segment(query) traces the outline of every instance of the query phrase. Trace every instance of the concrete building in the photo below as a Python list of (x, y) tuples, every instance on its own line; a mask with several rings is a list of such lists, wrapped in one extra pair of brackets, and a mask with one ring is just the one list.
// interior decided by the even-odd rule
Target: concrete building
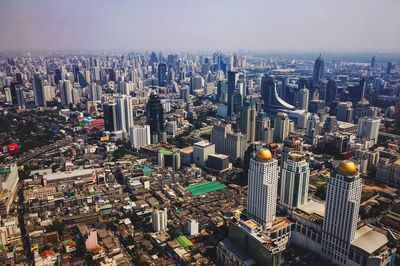
[(215, 152), (218, 153), (222, 154), (226, 154), (226, 137), (227, 133), (232, 133), (231, 124), (215, 124), (213, 127), (211, 135), (211, 143), (215, 144)]
[(271, 228), (276, 215), (276, 210), (277, 194), (279, 174), (278, 161), (272, 157), (272, 155), (270, 151), (266, 149), (259, 149), (256, 156), (250, 160), (250, 164), (248, 172), (248, 184), (247, 207), (247, 212), (249, 217), (266, 228)]
[(308, 190), (310, 173), (309, 164), (305, 159), (305, 153), (292, 151), (288, 153), (288, 157), (283, 163), (281, 172), (280, 185), (280, 195), (279, 204), (283, 207), (289, 209), (294, 209), (299, 207), (307, 203), (308, 199)]
[(150, 133), (150, 127), (147, 125), (142, 126), (136, 125), (130, 127), (130, 143), (133, 148), (138, 149), (147, 145), (151, 144)]
[(189, 219), (191, 220), (188, 220), (187, 226), (188, 234), (192, 236), (195, 235), (197, 235), (199, 232), (199, 225), (198, 221), (194, 219)]
[(289, 118), (287, 114), (282, 112), (278, 112), (276, 116), (274, 122), (274, 138), (281, 142), (283, 142), (288, 137), (289, 133)]
[(226, 155), (228, 155), (231, 161), (237, 162), (239, 160), (243, 161), (244, 157), (244, 152), (246, 151), (247, 147), (247, 142), (246, 135), (244, 135), (240, 133), (227, 133), (226, 136)]
[(17, 164), (12, 164), (2, 168), (0, 168), (0, 214), (2, 217), (8, 215), (10, 209), (14, 199), (16, 193), (18, 181), (19, 180), (18, 169)]
[(358, 120), (357, 133), (357, 137), (361, 138), (361, 139), (369, 141), (373, 141), (374, 144), (376, 144), (378, 140), (379, 129), (380, 125), (380, 118), (363, 117)]
[(152, 216), (152, 221), (153, 231), (156, 232), (165, 231), (167, 228), (167, 209), (165, 208), (162, 210), (157, 210), (153, 211)]
[(209, 143), (208, 141), (204, 140), (199, 142), (198, 142), (193, 145), (193, 162), (198, 166), (204, 167), (209, 155), (215, 153), (215, 144)]

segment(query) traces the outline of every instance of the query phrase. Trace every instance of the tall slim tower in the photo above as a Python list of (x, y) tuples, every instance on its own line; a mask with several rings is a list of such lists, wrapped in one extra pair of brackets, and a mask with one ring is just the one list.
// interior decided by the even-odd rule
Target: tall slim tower
[(45, 107), (47, 106), (46, 101), (46, 97), (44, 88), (43, 79), (40, 74), (35, 74), (33, 78), (33, 86), (35, 102), (36, 107)]
[(116, 108), (116, 103), (111, 102), (107, 102), (102, 105), (104, 115), (104, 120), (105, 130), (110, 132), (117, 131), (117, 110), (116, 112), (117, 106)]
[(324, 65), (324, 58), (323, 60), (321, 53), (317, 59), (316, 59), (314, 67), (313, 78), (313, 83), (316, 84), (323, 79), (324, 75), (325, 68)]
[(355, 235), (357, 227), (357, 223), (359, 218), (359, 211), (362, 189), (361, 179), (356, 166), (352, 161), (344, 160), (333, 170), (332, 176), (327, 185), (327, 191), (325, 213), (322, 236), (322, 252), (332, 259), (332, 263), (342, 265), (346, 263), (351, 242), (355, 239)]
[(166, 86), (167, 76), (167, 67), (165, 63), (160, 63), (158, 66), (158, 78), (159, 86), (163, 87)]
[(240, 118), (241, 120), (241, 128), (242, 132), (246, 134), (247, 142), (251, 143), (255, 141), (256, 121), (256, 115), (257, 113), (255, 107), (254, 107), (252, 102), (248, 101), (246, 101), (243, 108), (242, 109)]
[(276, 215), (277, 192), (279, 175), (278, 160), (274, 159), (270, 151), (266, 149), (259, 149), (255, 157), (250, 160), (250, 164), (248, 172), (248, 185), (247, 208), (247, 215), (252, 219), (259, 223), (266, 228), (271, 228)]
[(65, 81), (60, 81), (59, 84), (60, 93), (61, 101), (62, 104), (67, 106), (71, 104), (72, 102), (72, 86), (70, 80), (63, 80)]
[(305, 87), (299, 91), (298, 107), (303, 110), (308, 111), (309, 99), (309, 90)]
[(276, 116), (274, 122), (274, 138), (277, 139), (279, 140), (277, 141), (283, 141), (288, 138), (289, 132), (289, 118), (287, 114), (288, 113), (279, 112)]
[(292, 151), (288, 153), (288, 158), (283, 163), (281, 174), (280, 183), (280, 198), (279, 203), (284, 207), (290, 209), (294, 209), (299, 207), (307, 203), (308, 193), (309, 178), (310, 174), (309, 165), (305, 158), (305, 154), (301, 152)]
[(232, 129), (231, 128), (231, 124), (215, 124), (213, 127), (211, 135), (211, 143), (215, 144), (215, 152), (221, 154), (226, 154), (227, 151), (226, 146), (226, 141), (227, 133), (231, 133)]
[(156, 140), (155, 139), (156, 134), (158, 136), (160, 132), (164, 131), (164, 113), (162, 105), (158, 95), (154, 93), (150, 95), (147, 105), (147, 122), (150, 126), (150, 131), (152, 136), (152, 140)]
[(231, 115), (233, 110), (232, 109), (232, 95), (233, 95), (236, 88), (237, 83), (239, 79), (239, 75), (238, 72), (234, 71), (228, 71), (228, 110), (228, 115)]
[(267, 116), (265, 112), (261, 111), (257, 114), (256, 121), (255, 140), (256, 141), (260, 141), (264, 142), (265, 140), (265, 131), (266, 129), (271, 127), (271, 122), (269, 118)]

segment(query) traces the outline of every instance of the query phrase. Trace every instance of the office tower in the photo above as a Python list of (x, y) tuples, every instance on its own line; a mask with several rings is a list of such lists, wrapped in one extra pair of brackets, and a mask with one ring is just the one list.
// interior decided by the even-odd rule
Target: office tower
[(178, 127), (177, 121), (168, 121), (166, 125), (165, 132), (166, 130), (166, 134), (167, 133), (173, 137), (175, 137)]
[(371, 69), (374, 69), (376, 64), (376, 58), (374, 55), (371, 60), (371, 66), (370, 64)]
[(198, 142), (193, 145), (193, 162), (198, 166), (204, 167), (209, 155), (215, 153), (215, 144), (213, 144), (205, 140)]
[(232, 129), (231, 128), (231, 124), (215, 124), (213, 127), (210, 139), (211, 143), (215, 144), (215, 152), (221, 154), (226, 154), (226, 135), (227, 133), (231, 133)]
[(269, 118), (267, 116), (265, 112), (261, 111), (260, 111), (257, 116), (256, 118), (255, 135), (255, 141), (260, 141), (265, 142), (265, 129), (271, 127), (271, 122)]
[(136, 149), (140, 149), (140, 148), (148, 145), (151, 144), (150, 131), (150, 127), (147, 125), (142, 126), (136, 125), (134, 125), (130, 127), (130, 143), (132, 147)]
[(240, 79), (237, 83), (237, 91), (238, 89), (242, 97), (242, 99), (245, 99), (247, 95), (247, 91), (246, 86), (244, 80)]
[(89, 69), (85, 69), (85, 70), (84, 74), (86, 83), (90, 84), (91, 82), (91, 76), (90, 71)]
[(277, 194), (279, 175), (278, 160), (274, 159), (270, 151), (266, 149), (259, 149), (256, 156), (250, 160), (250, 164), (248, 172), (248, 184), (247, 207), (247, 215), (254, 220), (266, 228), (271, 228), (276, 215), (276, 210)]
[(70, 80), (59, 81), (59, 88), (60, 92), (61, 102), (63, 105), (68, 106), (72, 103), (72, 86)]
[(114, 132), (118, 130), (117, 121), (117, 108), (116, 103), (108, 102), (107, 103), (103, 103), (102, 108), (103, 106), (104, 120), (105, 130), (107, 131)]
[(72, 102), (74, 106), (80, 103), (81, 97), (80, 98), (81, 94), (80, 88), (73, 88), (72, 91)]
[(235, 162), (242, 161), (244, 158), (244, 152), (246, 151), (247, 147), (247, 140), (246, 135), (239, 133), (235, 133), (231, 132), (226, 134), (226, 148), (225, 146), (226, 151), (226, 155), (228, 155), (230, 160)]
[(124, 102), (124, 106), (125, 110), (124, 109), (125, 118), (124, 116), (125, 122), (126, 130), (129, 135), (129, 130), (133, 125), (133, 112), (132, 101), (132, 97), (128, 95), (128, 96), (123, 95)]
[(375, 144), (377, 143), (379, 131), (380, 123), (380, 118), (363, 117), (358, 120), (357, 133), (357, 137), (361, 138), (364, 140), (371, 141)]
[(180, 88), (180, 98), (184, 100), (185, 103), (186, 101), (186, 103), (190, 101), (190, 90), (188, 86), (183, 86), (185, 87)]
[(386, 73), (389, 74), (391, 74), (396, 67), (396, 64), (393, 62), (388, 62), (387, 67)]
[(316, 137), (316, 136), (320, 134), (320, 120), (318, 115), (314, 113), (308, 119), (306, 125), (306, 136), (312, 139)]
[(324, 124), (323, 131), (325, 133), (332, 133), (337, 131), (338, 129), (338, 125), (336, 116), (328, 116)]
[(23, 110), (27, 107), (25, 105), (26, 103), (24, 93), (24, 87), (21, 85), (17, 85), (16, 87), (16, 91), (17, 99), (18, 109)]
[(285, 161), (284, 159), (281, 172), (280, 185), (280, 197), (279, 201), (280, 205), (288, 209), (292, 210), (298, 208), (306, 203), (307, 203), (308, 193), (308, 189), (310, 173), (309, 164), (305, 159), (305, 154), (301, 152), (292, 151), (288, 153), (288, 157)]
[(367, 99), (363, 98), (355, 104), (354, 111), (354, 120), (356, 124), (358, 122), (360, 118), (367, 116), (369, 116), (371, 105)]
[(43, 79), (41, 75), (39, 74), (34, 74), (33, 81), (33, 86), (35, 102), (35, 106), (38, 107), (45, 107), (47, 106), (46, 101), (45, 91), (44, 88)]
[(167, 228), (167, 208), (164, 208), (164, 210), (157, 210), (153, 211), (152, 216), (152, 220), (153, 230), (154, 232), (158, 232), (165, 231)]
[(287, 114), (288, 113), (278, 112), (276, 116), (274, 122), (274, 138), (282, 142), (288, 137), (289, 133), (289, 118)]
[(354, 110), (352, 107), (352, 103), (350, 102), (340, 102), (337, 104), (336, 111), (336, 116), (338, 121), (341, 121), (351, 123), (353, 122), (354, 114)]
[(149, 98), (147, 105), (147, 122), (150, 126), (150, 130), (152, 141), (153, 143), (158, 141), (156, 139), (160, 133), (160, 132), (164, 131), (164, 112), (160, 99), (158, 95), (154, 93), (152, 93)]
[[(242, 106), (243, 102), (242, 96), (239, 91), (240, 90), (235, 90), (232, 95), (231, 98), (231, 115), (236, 114), (237, 114), (242, 110)], [(229, 106), (228, 108), (228, 114), (229, 112)]]
[(201, 89), (202, 87), (202, 77), (198, 75), (194, 76), (192, 76), (190, 80), (190, 89), (192, 94), (196, 91)]
[(160, 63), (158, 66), (158, 80), (159, 86), (164, 87), (166, 86), (167, 76), (166, 77), (167, 71), (167, 67), (165, 63)]
[[(228, 89), (227, 93), (228, 99), (228, 114), (229, 116), (232, 115), (233, 111), (232, 97), (236, 88), (237, 83), (239, 79), (239, 75), (238, 72), (234, 71), (228, 71)], [(240, 92), (239, 93), (240, 95)]]
[(102, 88), (101, 86), (96, 84), (97, 83), (90, 83), (88, 87), (88, 98), (93, 101), (101, 100), (102, 94)]
[(322, 236), (322, 252), (332, 259), (333, 264), (345, 265), (347, 261), (350, 244), (355, 238), (356, 229), (359, 216), (359, 211), (362, 189), (362, 183), (356, 165), (351, 161), (346, 160), (339, 163), (339, 165), (334, 169), (328, 182), (327, 189), (325, 212)]
[(62, 71), (60, 68), (59, 68), (55, 69), (54, 81), (56, 83), (54, 84), (58, 84), (60, 80), (63, 80), (64, 78)]
[(101, 77), (100, 72), (100, 68), (98, 67), (93, 67), (93, 81), (100, 81)]
[(228, 83), (222, 80), (219, 80), (217, 84), (217, 101), (221, 103), (227, 103), (228, 99)]
[(125, 99), (123, 99), (127, 96), (117, 96), (116, 99), (116, 103), (117, 121), (117, 131), (121, 131), (126, 132), (127, 128), (126, 126), (125, 113), (126, 110), (125, 105)]
[(297, 107), (306, 111), (308, 111), (309, 97), (309, 91), (308, 89), (304, 87), (305, 88), (300, 89), (298, 93), (298, 100), (297, 98), (298, 103)]
[(314, 67), (313, 78), (313, 84), (315, 85), (319, 83), (324, 77), (324, 70), (325, 72), (324, 64), (324, 60), (320, 54), (318, 58), (316, 59)]
[(255, 141), (256, 124), (256, 111), (255, 107), (251, 101), (246, 101), (243, 108), (242, 107), (240, 118), (241, 122), (241, 126), (240, 127), (242, 132), (246, 134), (248, 144), (249, 143), (251, 143)]
[(44, 88), (45, 95), (45, 99), (46, 103), (48, 101), (52, 101), (54, 99), (55, 95), (55, 91), (54, 87), (53, 87), (49, 85), (45, 85)]
[(325, 95), (325, 99), (326, 103), (330, 104), (332, 102), (336, 100), (337, 90), (337, 85), (335, 80), (333, 79), (329, 79), (327, 85), (326, 93)]
[(365, 99), (365, 93), (367, 82), (365, 78), (363, 77), (362, 77), (359, 82), (358, 90), (356, 91), (354, 101), (357, 102), (362, 100)]

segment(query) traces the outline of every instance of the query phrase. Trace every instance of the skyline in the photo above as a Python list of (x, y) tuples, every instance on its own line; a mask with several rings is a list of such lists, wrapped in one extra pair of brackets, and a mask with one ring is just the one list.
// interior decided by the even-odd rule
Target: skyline
[(389, 0), (376, 2), (356, 0), (349, 3), (343, 0), (333, 3), (326, 1), (253, 1), (249, 4), (242, 1), (214, 1), (207, 0), (190, 3), (181, 0), (165, 1), (154, 1), (151, 5), (140, 1), (129, 2), (124, 0), (117, 3), (105, 1), (44, 1), (22, 1), (0, 2), (0, 33), (3, 37), (0, 41), (0, 50), (5, 51), (134, 51), (155, 50), (176, 52), (183, 51), (216, 51), (289, 52), (305, 53), (309, 52), (360, 53), (399, 53), (400, 33), (397, 29), (400, 23), (395, 11), (400, 8), (400, 2)]

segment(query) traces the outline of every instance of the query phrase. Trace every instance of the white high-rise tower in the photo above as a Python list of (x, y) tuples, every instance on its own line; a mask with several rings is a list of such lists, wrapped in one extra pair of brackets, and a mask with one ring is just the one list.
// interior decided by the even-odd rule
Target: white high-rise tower
[(344, 160), (333, 171), (332, 176), (328, 183), (326, 200), (325, 217), (323, 225), (322, 246), (322, 252), (330, 258), (334, 264), (342, 265), (346, 264), (347, 259), (351, 242), (355, 239), (355, 235), (357, 228), (357, 224), (359, 217), (359, 211), (362, 189), (361, 179), (356, 166), (352, 161)]
[(271, 228), (276, 215), (277, 193), (279, 173), (278, 164), (278, 160), (274, 159), (270, 151), (266, 149), (259, 149), (256, 156), (250, 160), (250, 164), (248, 174), (248, 185), (247, 208), (247, 213), (249, 217), (259, 223), (266, 228)]

